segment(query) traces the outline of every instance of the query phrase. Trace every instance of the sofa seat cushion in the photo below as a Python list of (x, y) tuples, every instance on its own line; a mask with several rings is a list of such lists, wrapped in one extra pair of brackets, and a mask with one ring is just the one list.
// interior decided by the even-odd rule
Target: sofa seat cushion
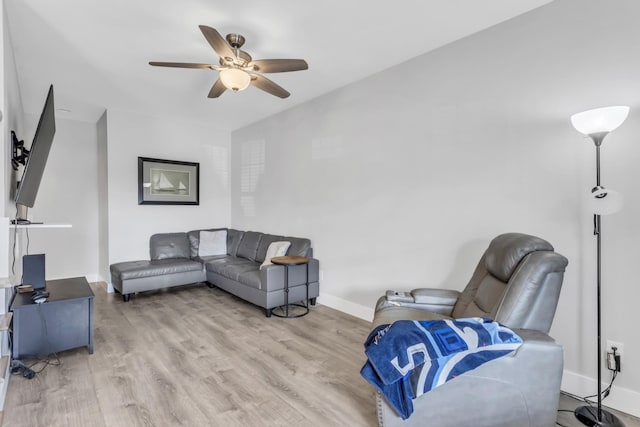
[(256, 289), (261, 289), (261, 273), (259, 269), (247, 271), (240, 274), (237, 280), (242, 284)]
[(197, 256), (193, 258), (192, 259), (199, 262), (203, 264), (205, 264), (211, 261), (217, 260), (218, 259), (222, 259), (228, 257), (227, 255), (214, 255), (212, 256)]
[(203, 267), (200, 262), (184, 259), (163, 259), (165, 260), (145, 261), (134, 261), (117, 263), (111, 265), (110, 269), (113, 276), (120, 278), (120, 280), (127, 280), (171, 274), (182, 273), (196, 271), (201, 271)]
[(249, 261), (243, 258), (239, 258), (234, 256), (225, 256), (207, 257), (202, 260), (206, 260), (205, 267), (205, 271), (220, 272), (226, 266), (249, 263)]
[(232, 280), (238, 281), (241, 274), (252, 271), (259, 271), (259, 264), (243, 258), (231, 257), (222, 257), (224, 258), (215, 259), (208, 262), (205, 265), (206, 270), (220, 275)]

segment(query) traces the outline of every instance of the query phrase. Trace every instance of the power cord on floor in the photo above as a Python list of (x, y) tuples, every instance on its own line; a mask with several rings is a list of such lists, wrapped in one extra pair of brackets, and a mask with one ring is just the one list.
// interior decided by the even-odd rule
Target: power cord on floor
[[(565, 391), (560, 392), (566, 396), (567, 396), (585, 403), (592, 407), (597, 404), (597, 401), (589, 400), (593, 398), (597, 398), (597, 394), (582, 397)], [(613, 371), (611, 379), (609, 385), (605, 389), (601, 391), (602, 397), (603, 402), (609, 395), (611, 391), (612, 386), (617, 376), (618, 371)]]
[(31, 379), (35, 377), (35, 373), (32, 369), (27, 366), (22, 362), (18, 360), (11, 360), (11, 375), (21, 375), (27, 379)]
[(63, 364), (56, 352), (43, 359), (36, 359), (32, 363), (28, 364), (20, 360), (11, 360), (11, 374), (16, 375), (20, 375), (28, 379), (32, 379), (38, 374), (44, 371), (47, 366), (59, 366)]
[[(601, 392), (603, 396), (602, 397), (602, 402), (610, 394), (611, 388), (613, 383), (617, 376), (618, 372), (619, 371), (613, 371), (612, 377), (610, 382), (606, 389)], [(593, 395), (587, 396), (584, 398), (585, 402), (589, 399), (592, 398), (597, 397), (597, 393)]]
[(44, 359), (37, 359), (34, 363), (30, 365), (30, 368), (33, 369), (36, 374), (40, 373), (49, 366), (61, 366), (62, 362), (56, 352), (51, 354)]

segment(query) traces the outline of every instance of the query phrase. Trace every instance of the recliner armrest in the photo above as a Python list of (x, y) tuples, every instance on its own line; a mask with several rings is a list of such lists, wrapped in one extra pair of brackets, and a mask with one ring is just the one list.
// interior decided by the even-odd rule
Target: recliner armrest
[(443, 315), (450, 316), (457, 301), (460, 295), (459, 291), (444, 289), (420, 288), (407, 292), (387, 291), (386, 296), (379, 301), (376, 310), (389, 306), (409, 307)]
[(459, 291), (447, 289), (419, 288), (411, 291), (411, 295), (414, 297), (415, 305), (435, 313), (450, 316), (457, 301), (460, 295)]
[(445, 289), (419, 288), (411, 291), (411, 295), (413, 296), (416, 303), (421, 304), (429, 304), (447, 306), (453, 307), (456, 303), (460, 295), (460, 291)]

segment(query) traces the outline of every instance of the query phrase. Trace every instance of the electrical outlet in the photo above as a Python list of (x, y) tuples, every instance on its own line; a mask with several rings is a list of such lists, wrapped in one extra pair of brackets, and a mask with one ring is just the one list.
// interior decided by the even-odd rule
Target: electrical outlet
[[(623, 343), (607, 340), (606, 343), (606, 355), (607, 365), (608, 369), (612, 370), (616, 370), (621, 373), (622, 358), (624, 351), (624, 347)], [(613, 353), (613, 347), (617, 348), (616, 349), (616, 358), (614, 358)]]
[(323, 270), (320, 270), (319, 273), (319, 280), (322, 281), (324, 280), (324, 274)]
[(624, 352), (624, 344), (622, 343), (610, 340), (606, 340), (606, 352), (613, 352), (612, 348), (616, 346), (616, 353), (621, 356), (623, 356)]

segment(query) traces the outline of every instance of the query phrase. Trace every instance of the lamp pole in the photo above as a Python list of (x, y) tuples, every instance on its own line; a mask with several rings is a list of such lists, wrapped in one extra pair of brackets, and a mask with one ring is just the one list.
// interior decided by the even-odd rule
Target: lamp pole
[[(624, 423), (620, 419), (610, 412), (602, 409), (602, 346), (601, 315), (601, 292), (602, 272), (601, 215), (595, 212), (594, 217), (594, 235), (596, 236), (597, 256), (597, 347), (597, 407), (595, 415), (592, 406), (586, 405), (576, 408), (575, 415), (582, 423), (588, 426), (617, 427), (624, 427)], [(596, 150), (596, 187), (592, 188), (592, 193), (605, 189), (601, 186), (600, 159), (600, 148), (604, 138), (609, 132), (598, 132), (589, 134), (594, 142)], [(601, 199), (607, 196), (607, 192), (602, 192), (593, 196), (596, 198)]]
[[(602, 421), (602, 386), (601, 382), (602, 368), (602, 360), (601, 313), (601, 215), (594, 213), (594, 232), (597, 242), (597, 356), (597, 379), (598, 377), (597, 386), (598, 393), (597, 396), (597, 421)], [(596, 150), (596, 188), (601, 188), (600, 177), (600, 148), (603, 140), (606, 135), (605, 131), (591, 136), (594, 142)]]
[[(594, 213), (594, 232), (597, 242), (597, 356), (597, 392), (597, 421), (602, 421), (602, 386), (601, 381), (602, 375), (602, 360), (601, 313), (601, 258), (602, 254), (601, 247), (601, 215)], [(602, 135), (602, 139), (598, 139), (594, 138), (594, 142), (596, 146), (596, 187), (600, 188), (600, 148), (603, 137)]]

